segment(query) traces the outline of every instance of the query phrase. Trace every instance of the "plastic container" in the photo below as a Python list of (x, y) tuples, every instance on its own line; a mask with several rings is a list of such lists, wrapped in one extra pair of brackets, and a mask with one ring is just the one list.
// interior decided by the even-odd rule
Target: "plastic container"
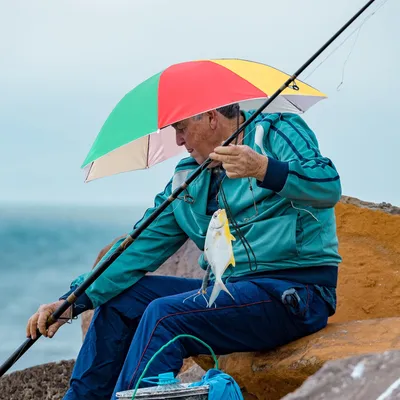
[[(207, 386), (188, 387), (191, 383), (176, 383), (178, 384), (156, 386), (139, 389), (136, 394), (135, 399), (148, 400), (161, 400), (165, 399), (184, 400), (207, 400), (208, 398), (209, 387)], [(118, 392), (116, 397), (120, 400), (131, 400), (134, 390), (130, 390), (128, 391)]]

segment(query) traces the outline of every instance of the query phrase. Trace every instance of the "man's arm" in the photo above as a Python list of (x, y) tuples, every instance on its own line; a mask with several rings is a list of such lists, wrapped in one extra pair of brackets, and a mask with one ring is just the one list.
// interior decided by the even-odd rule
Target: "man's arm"
[(260, 124), (265, 132), (259, 132), (257, 143), (261, 148), (262, 153), (272, 153), (273, 157), (269, 155), (266, 174), (262, 182), (258, 181), (259, 186), (273, 190), (281, 196), (297, 202), (317, 208), (332, 208), (341, 198), (341, 187), (340, 178), (331, 160), (321, 155), (315, 135), (302, 119), (294, 114), (283, 114), (278, 118), (274, 115), (275, 119), (269, 117)]
[[(148, 272), (153, 272), (181, 247), (187, 239), (187, 235), (179, 226), (175, 219), (172, 206), (169, 206), (159, 215), (157, 219), (150, 224), (140, 235), (100, 276), (86, 291), (78, 300), (81, 304), (81, 311), (78, 307), (73, 314), (76, 315), (89, 308), (94, 308), (106, 302), (137, 282), (142, 277)], [(140, 221), (135, 224), (134, 229), (137, 229), (144, 220), (160, 205), (166, 200), (171, 193), (171, 180), (166, 187), (164, 191), (156, 196), (154, 207), (148, 209)], [(120, 244), (124, 240), (125, 236), (117, 240), (99, 262), (101, 262), (113, 252)], [(84, 281), (84, 279), (91, 273), (88, 272), (75, 279), (71, 284), (71, 291)], [(65, 294), (62, 298), (66, 298)]]

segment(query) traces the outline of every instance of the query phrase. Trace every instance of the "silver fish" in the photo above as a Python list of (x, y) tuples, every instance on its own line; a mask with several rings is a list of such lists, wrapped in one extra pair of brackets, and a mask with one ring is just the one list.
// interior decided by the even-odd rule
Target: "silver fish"
[(229, 294), (234, 299), (232, 295), (228, 290), (222, 280), (222, 276), (229, 265), (235, 266), (235, 260), (232, 245), (232, 241), (237, 239), (230, 233), (229, 224), (225, 209), (219, 209), (213, 214), (206, 234), (204, 254), (207, 262), (208, 262), (215, 277), (215, 282), (208, 304), (208, 308), (214, 303), (220, 292), (222, 290)]

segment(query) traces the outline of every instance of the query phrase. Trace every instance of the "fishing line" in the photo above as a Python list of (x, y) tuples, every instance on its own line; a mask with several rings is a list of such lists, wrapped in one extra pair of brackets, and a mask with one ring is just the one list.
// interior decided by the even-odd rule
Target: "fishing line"
[[(239, 225), (234, 217), (231, 209), (228, 203), (222, 184), (226, 177), (226, 174), (221, 181), (219, 187), (217, 194), (217, 203), (218, 201), (218, 195), (221, 191), (222, 198), (228, 217), (235, 231), (239, 237), (246, 252), (249, 264), (249, 269), (253, 272), (257, 270), (257, 260), (253, 250), (250, 244), (243, 234)], [(238, 106), (236, 110), (237, 112), (237, 129), (239, 129), (240, 115), (240, 107)], [(255, 127), (246, 134), (243, 131), (243, 135), (242, 142), (246, 136), (255, 130)], [(254, 259), (255, 267), (253, 270), (252, 263), (250, 256), (250, 251), (252, 254)], [(250, 190), (252, 191), (251, 183), (250, 178), (249, 178)], [(236, 146), (238, 142), (238, 138), (236, 138)], [(255, 204), (254, 196), (252, 192), (254, 203)]]
[[(242, 243), (247, 255), (250, 269), (253, 272), (257, 270), (257, 260), (253, 250), (250, 244), (245, 237), (242, 232), (236, 220), (233, 215), (230, 207), (227, 201), (225, 193), (222, 187), (222, 181), (221, 183), (220, 190), (225, 207), (228, 217), (238, 236)], [(253, 270), (252, 264), (253, 266), (250, 256), (249, 249), (252, 254), (254, 259), (255, 267)]]
[[(237, 235), (241, 241), (245, 250), (248, 260), (249, 266), (251, 271), (256, 271), (258, 267), (257, 266), (257, 262), (255, 254), (250, 244), (243, 234), (239, 225), (234, 217), (231, 209), (228, 202), (224, 191), (222, 187), (223, 182), (227, 176), (225, 175), (219, 184), (219, 188), (217, 194), (217, 203), (218, 201), (218, 192), (221, 192), (223, 203), (225, 208), (227, 212), (228, 218), (232, 225)], [(253, 128), (243, 132), (243, 136), (239, 141), (238, 137), (236, 141), (236, 144), (242, 143), (247, 136), (253, 133), (256, 129), (255, 125)], [(173, 211), (177, 211), (185, 202), (181, 197), (176, 200), (181, 200), (175, 205), (171, 204)], [(190, 187), (194, 189), (197, 188), (201, 181), (200, 179), (201, 173), (192, 183)], [(236, 121), (237, 129), (239, 128), (240, 118), (240, 106), (237, 107)], [(248, 178), (249, 182), (249, 187), (252, 193), (254, 205), (257, 213), (257, 206), (255, 200), (250, 178)], [(153, 220), (152, 228), (155, 229), (159, 225), (160, 221), (161, 214), (154, 222)], [(189, 194), (190, 196), (190, 191), (186, 189)], [(251, 260), (252, 257), (254, 261)]]
[(340, 89), (340, 88), (344, 82), (344, 75), (346, 64), (348, 61), (355, 47), (355, 45), (357, 42), (362, 26), (358, 29), (357, 34), (357, 35), (355, 39), (347, 57), (343, 65), (342, 70), (342, 78), (340, 83), (337, 87), (337, 91), (341, 90)]
[(389, 0), (383, 0), (383, 1), (377, 8), (364, 18), (364, 19), (359, 26), (354, 29), (342, 42), (335, 48), (307, 75), (306, 74), (305, 78), (302, 80), (305, 81), (323, 64), (341, 47), (342, 47), (347, 40), (356, 32), (358, 31), (358, 35), (360, 33), (359, 32), (363, 26), (367, 21), (369, 19), (379, 11), (388, 1)]

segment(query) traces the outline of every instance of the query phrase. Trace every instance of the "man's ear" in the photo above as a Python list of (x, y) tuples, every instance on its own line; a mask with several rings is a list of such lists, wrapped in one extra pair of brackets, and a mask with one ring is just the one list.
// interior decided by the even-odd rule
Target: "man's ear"
[(206, 117), (207, 115), (209, 125), (212, 130), (215, 130), (217, 126), (218, 122), (218, 112), (215, 110), (211, 110), (207, 112), (206, 113)]

